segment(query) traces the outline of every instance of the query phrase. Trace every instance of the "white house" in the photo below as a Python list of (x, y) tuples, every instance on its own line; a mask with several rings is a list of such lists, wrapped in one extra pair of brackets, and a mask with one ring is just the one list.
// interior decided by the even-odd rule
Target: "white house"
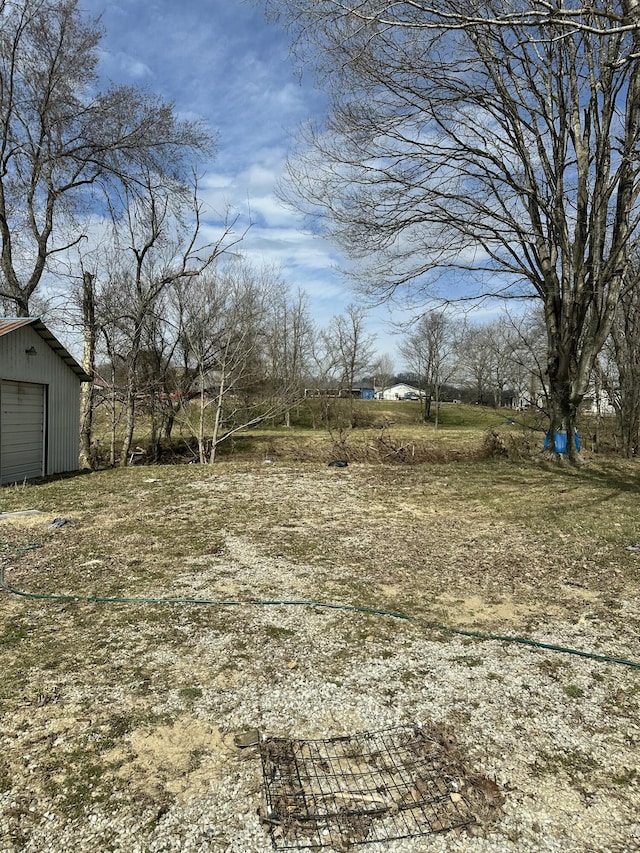
[(77, 362), (38, 318), (0, 318), (0, 485), (53, 474), (77, 470), (79, 466), (79, 406), (80, 384), (91, 379)]
[(423, 393), (418, 389), (405, 383), (399, 383), (383, 390), (376, 394), (376, 398), (389, 401), (394, 400), (398, 400), (412, 398), (419, 398)]

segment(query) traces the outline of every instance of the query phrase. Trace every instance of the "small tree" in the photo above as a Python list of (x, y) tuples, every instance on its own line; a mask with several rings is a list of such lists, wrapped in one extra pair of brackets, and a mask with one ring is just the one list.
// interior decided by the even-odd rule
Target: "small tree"
[(389, 353), (383, 353), (372, 366), (373, 374), (373, 381), (375, 389), (382, 394), (393, 382), (395, 374), (395, 366), (392, 358)]
[[(265, 346), (266, 372), (274, 397), (293, 403), (299, 401), (302, 395), (304, 378), (309, 374), (314, 331), (309, 312), (308, 300), (305, 294), (300, 291), (293, 297), (284, 284), (276, 279), (270, 296), (266, 330)], [(289, 404), (285, 412), (285, 424), (288, 428), (291, 424)]]
[(333, 360), (333, 366), (342, 391), (346, 394), (349, 402), (349, 416), (353, 427), (354, 421), (353, 390), (356, 378), (367, 372), (371, 366), (374, 354), (374, 337), (366, 332), (365, 324), (366, 310), (352, 303), (347, 306), (344, 314), (334, 316), (325, 334), (325, 345)]
[[(163, 299), (169, 288), (180, 280), (198, 276), (222, 254), (243, 238), (232, 235), (232, 223), (225, 223), (217, 242), (204, 245), (199, 242), (201, 205), (198, 201), (196, 183), (190, 197), (183, 185), (175, 183), (170, 193), (157, 188), (152, 173), (147, 173), (147, 197), (127, 198), (125, 218), (114, 223), (112, 250), (103, 302), (114, 314), (109, 318), (103, 318), (104, 323), (118, 328), (121, 342), (126, 341), (126, 351), (119, 353), (126, 368), (126, 383), (124, 391), (125, 427), (120, 463), (126, 465), (130, 455), (135, 424), (137, 396), (140, 390), (140, 369), (145, 336), (153, 338), (158, 331), (157, 318), (161, 316)], [(185, 217), (190, 205), (191, 218)], [(172, 362), (169, 355), (165, 363)]]
[(428, 421), (431, 414), (432, 400), (435, 404), (435, 424), (438, 428), (441, 386), (451, 379), (456, 366), (456, 340), (453, 323), (443, 312), (432, 311), (419, 318), (400, 346), (400, 351), (405, 360), (407, 367), (419, 377), (420, 385), (423, 392), (422, 403), (423, 421)]

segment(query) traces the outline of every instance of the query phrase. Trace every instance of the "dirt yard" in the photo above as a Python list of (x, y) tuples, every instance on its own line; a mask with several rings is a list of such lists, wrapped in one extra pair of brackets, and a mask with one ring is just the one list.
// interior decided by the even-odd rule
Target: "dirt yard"
[(386, 841), (361, 832), (367, 853), (414, 851), (610, 851), (640, 850), (640, 527), (637, 465), (590, 465), (579, 471), (495, 462), (404, 467), (226, 463), (215, 466), (152, 467), (99, 473), (0, 491), (0, 548), (6, 586), (30, 596), (0, 591), (0, 853), (83, 851), (142, 853), (272, 850), (272, 827), (264, 823), (263, 778), (256, 748), (238, 749), (233, 737), (254, 727), (268, 737), (325, 738), (419, 723), (451, 732), (470, 776), (494, 787), (496, 809), (477, 808), (471, 826), (448, 831), (427, 826), (417, 838)]

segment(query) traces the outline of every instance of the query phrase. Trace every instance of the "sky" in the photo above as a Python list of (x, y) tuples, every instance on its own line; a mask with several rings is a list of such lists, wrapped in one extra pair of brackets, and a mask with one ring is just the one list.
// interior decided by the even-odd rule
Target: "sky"
[[(290, 58), (288, 34), (265, 20), (261, 7), (238, 0), (110, 0), (83, 0), (82, 7), (91, 17), (100, 15), (104, 31), (99, 72), (104, 81), (142, 86), (173, 102), (179, 117), (204, 120), (218, 137), (215, 159), (203, 165), (204, 176), (200, 186), (203, 201), (219, 213), (229, 206), (240, 214), (238, 230), (251, 219), (252, 224), (239, 250), (255, 266), (274, 265), (294, 292), (300, 287), (308, 294), (313, 321), (321, 328), (356, 299), (338, 270), (344, 261), (334, 246), (320, 236), (305, 231), (301, 216), (278, 202), (275, 189), (296, 129), (308, 118), (322, 114), (326, 98), (314, 87), (311, 71), (297, 69)], [(389, 325), (389, 311), (383, 307), (370, 313), (367, 330), (375, 336), (378, 354), (390, 353), (397, 370), (403, 369), (396, 351), (398, 338)]]

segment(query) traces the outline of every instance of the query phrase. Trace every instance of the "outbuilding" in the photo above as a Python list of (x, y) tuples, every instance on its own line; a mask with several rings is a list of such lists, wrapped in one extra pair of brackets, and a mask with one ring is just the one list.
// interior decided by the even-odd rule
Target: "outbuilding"
[(379, 398), (388, 401), (394, 400), (415, 399), (419, 399), (419, 397), (424, 395), (419, 389), (404, 383), (398, 383), (377, 393)]
[(79, 466), (79, 403), (81, 382), (91, 381), (80, 365), (38, 318), (0, 318), (0, 486), (49, 475), (77, 470)]

